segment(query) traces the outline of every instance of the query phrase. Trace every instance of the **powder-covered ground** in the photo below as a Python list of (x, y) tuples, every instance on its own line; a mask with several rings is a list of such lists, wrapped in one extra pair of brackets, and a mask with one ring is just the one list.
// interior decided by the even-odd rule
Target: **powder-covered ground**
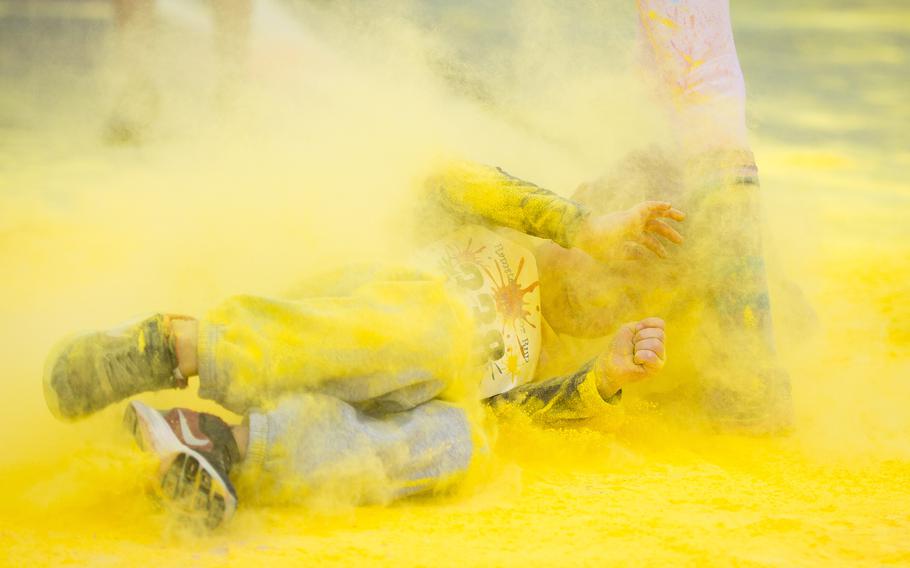
[[(369, 216), (376, 193), (405, 183), (414, 171), (387, 167), (387, 161), (425, 159), (416, 125), (369, 110), (409, 95), (380, 74), (368, 80), (374, 91), (345, 88), (359, 79), (326, 71), (327, 78), (308, 93), (339, 93), (346, 118), (307, 117), (308, 130), (276, 128), (253, 143), (232, 141), (233, 127), (167, 120), (157, 139), (142, 149), (110, 149), (98, 141), (106, 105), (101, 81), (88, 80), (79, 69), (95, 69), (103, 44), (91, 40), (104, 18), (84, 18), (76, 32), (43, 19), (45, 40), (16, 27), (4, 2), (0, 44), (0, 389), (0, 563), (19, 566), (50, 564), (135, 565), (192, 564), (449, 565), (910, 565), (910, 210), (910, 78), (910, 10), (901, 2), (798, 3), (734, 2), (735, 33), (750, 92), (750, 106), (769, 223), (772, 265), (777, 288), (780, 352), (793, 375), (798, 424), (794, 435), (773, 439), (698, 434), (629, 399), (629, 421), (619, 432), (541, 430), (504, 425), (493, 464), (459, 494), (372, 508), (243, 507), (230, 527), (209, 536), (187, 534), (156, 511), (142, 491), (153, 465), (117, 430), (122, 405), (76, 425), (57, 424), (44, 407), (39, 380), (45, 352), (60, 335), (157, 308), (196, 313), (231, 292), (270, 292), (316, 265), (397, 247), (394, 237), (378, 238), (395, 219)], [(496, 121), (466, 104), (447, 106), (459, 125), (439, 127), (454, 140), (481, 130), (490, 135), (476, 143), (498, 161), (556, 188), (595, 172), (572, 172), (596, 160), (526, 139), (548, 121)], [(301, 194), (301, 179), (344, 181), (333, 197), (355, 202), (353, 219), (330, 199)], [(447, 125), (433, 94), (410, 101), (413, 116)], [(342, 66), (324, 53), (299, 58), (280, 51), (284, 73), (295, 64)], [(79, 51), (56, 48), (54, 62), (40, 59), (47, 42), (90, 38)], [(152, 404), (196, 404), (192, 392), (146, 396)], [(590, 131), (566, 127), (562, 142), (584, 140)], [(173, 114), (198, 116), (192, 102), (177, 100)], [(638, 141), (633, 131), (617, 136), (629, 146)], [(513, 103), (532, 109), (536, 101), (517, 98)], [(613, 110), (636, 103), (617, 97)]]

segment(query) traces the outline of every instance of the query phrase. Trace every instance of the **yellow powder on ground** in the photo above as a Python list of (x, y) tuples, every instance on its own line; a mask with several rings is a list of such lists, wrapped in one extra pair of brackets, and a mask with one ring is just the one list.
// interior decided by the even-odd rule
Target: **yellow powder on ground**
[[(119, 427), (122, 404), (79, 424), (57, 424), (45, 408), (39, 383), (44, 354), (61, 335), (77, 329), (106, 326), (151, 309), (197, 314), (230, 293), (270, 293), (317, 268), (406, 248), (391, 232), (407, 188), (438, 146), (456, 147), (554, 188), (595, 175), (603, 155), (641, 142), (635, 126), (614, 118), (615, 136), (608, 142), (575, 112), (593, 83), (560, 84), (571, 93), (551, 104), (571, 112), (546, 112), (533, 94), (514, 98), (512, 108), (453, 101), (423, 75), (406, 73), (416, 63), (376, 59), (374, 67), (346, 67), (345, 58), (311, 50), (293, 63), (321, 70), (326, 78), (255, 117), (268, 125), (256, 140), (231, 140), (234, 124), (198, 134), (190, 140), (162, 138), (142, 150), (105, 149), (94, 138), (105, 107), (88, 103), (88, 119), (0, 132), (5, 156), (0, 173), (0, 440), (0, 565), (21, 566), (75, 564), (106, 565), (522, 565), (909, 565), (910, 551), (910, 191), (908, 187), (906, 50), (910, 21), (906, 6), (851, 5), (850, 10), (800, 6), (766, 13), (765, 2), (736, 3), (733, 17), (758, 131), (756, 143), (770, 231), (769, 254), (781, 356), (792, 373), (798, 428), (785, 438), (751, 438), (700, 432), (629, 396), (626, 424), (614, 434), (598, 427), (538, 430), (521, 423), (502, 423), (491, 463), (454, 494), (366, 508), (243, 507), (225, 529), (202, 535), (173, 524), (144, 493), (155, 461), (137, 451)], [(158, 408), (176, 404), (212, 411), (189, 391), (144, 396)], [(625, 115), (640, 103), (616, 94), (604, 116)], [(25, 89), (9, 89), (0, 98), (27, 114)], [(274, 118), (285, 114), (303, 117), (289, 126)], [(529, 18), (531, 31), (550, 29)], [(555, 70), (543, 64), (538, 79)]]

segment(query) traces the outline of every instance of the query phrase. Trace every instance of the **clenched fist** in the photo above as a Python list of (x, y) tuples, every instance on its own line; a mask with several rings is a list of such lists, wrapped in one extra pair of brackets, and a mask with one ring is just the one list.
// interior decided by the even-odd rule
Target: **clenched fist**
[(594, 369), (598, 380), (598, 389), (604, 398), (608, 398), (629, 383), (641, 381), (657, 373), (663, 366), (666, 360), (665, 339), (665, 323), (661, 318), (651, 317), (643, 320), (622, 325), (613, 338), (608, 349), (597, 358)]

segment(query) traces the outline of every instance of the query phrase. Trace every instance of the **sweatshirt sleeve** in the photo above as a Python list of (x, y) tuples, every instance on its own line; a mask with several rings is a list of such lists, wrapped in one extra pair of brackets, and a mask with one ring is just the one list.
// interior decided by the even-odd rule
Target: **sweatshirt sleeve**
[(435, 171), (426, 181), (424, 187), (427, 197), (438, 205), (450, 216), (462, 222), (479, 222), (495, 226), (506, 227), (533, 236), (551, 240), (564, 247), (569, 248), (589, 211), (581, 205), (529, 182), (513, 177), (501, 169), (467, 162), (447, 162)]
[(515, 408), (528, 415), (536, 422), (550, 423), (583, 420), (621, 412), (619, 405), (622, 397), (621, 390), (605, 400), (598, 391), (593, 359), (571, 375), (552, 378), (544, 381), (525, 384), (485, 400), (497, 412)]

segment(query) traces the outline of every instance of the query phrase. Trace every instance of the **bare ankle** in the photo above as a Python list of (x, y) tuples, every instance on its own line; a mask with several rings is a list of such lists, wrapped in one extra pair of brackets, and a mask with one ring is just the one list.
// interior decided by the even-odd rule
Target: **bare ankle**
[(171, 319), (171, 331), (174, 337), (175, 352), (180, 373), (184, 377), (190, 377), (198, 374), (198, 360), (197, 356), (198, 340), (198, 320), (191, 318)]
[(249, 441), (249, 427), (245, 423), (240, 425), (232, 426), (231, 430), (238, 448), (240, 456), (240, 461), (244, 461), (246, 454)]

